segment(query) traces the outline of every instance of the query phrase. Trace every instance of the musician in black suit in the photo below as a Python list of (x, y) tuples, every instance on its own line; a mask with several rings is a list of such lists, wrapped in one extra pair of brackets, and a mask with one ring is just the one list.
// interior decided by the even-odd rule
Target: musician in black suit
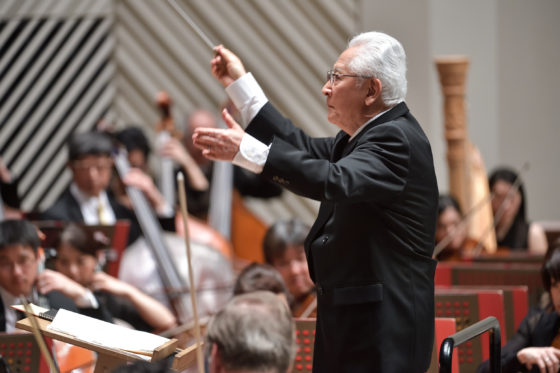
[(63, 308), (77, 313), (77, 307), (73, 301), (58, 291), (47, 292), (43, 295), (37, 285), (41, 260), (38, 256), (37, 252), (40, 242), (36, 228), (29, 222), (25, 220), (5, 220), (0, 223), (0, 293), (1, 297), (0, 308), (0, 332), (14, 332), (16, 321), (23, 316), (9, 306), (20, 304), (19, 297), (24, 296), (30, 301), (43, 307), (56, 309)]
[(425, 372), (429, 366), (434, 330), (433, 279), (436, 264), (432, 257), (438, 199), (438, 191), (429, 141), (404, 102), (406, 91), (406, 58), (401, 43), (386, 34), (371, 32), (355, 36), (335, 63), (322, 90), (327, 102), (329, 121), (342, 129), (335, 138), (311, 138), (280, 114), (270, 103), (250, 73), (246, 74), (242, 63), (233, 53), (221, 46), (215, 48), (216, 54), (212, 61), (212, 72), (222, 84), (247, 123), (246, 133), (225, 110), (223, 114), (229, 130), (197, 130), (193, 139), (209, 158), (228, 160), (257, 172), (300, 195), (321, 201), (320, 212), (304, 244), (311, 276), (316, 285), (318, 297), (317, 323), (313, 367), (314, 372)]
[[(91, 225), (103, 224), (110, 225), (121, 219), (130, 221), (129, 243), (133, 243), (140, 234), (140, 228), (133, 210), (118, 202), (114, 196), (107, 191), (111, 180), (113, 165), (111, 156), (113, 151), (113, 142), (108, 135), (98, 132), (84, 132), (71, 135), (68, 144), (68, 166), (72, 172), (72, 182), (54, 204), (40, 215), (40, 220), (55, 220), (81, 222)], [(172, 207), (165, 206), (166, 203), (148, 175), (136, 168), (131, 168), (123, 181), (127, 185), (136, 187), (143, 191), (157, 212), (164, 211), (164, 215), (160, 221), (164, 229), (174, 230), (174, 213)]]
[(74, 300), (80, 306), (79, 312), (83, 314), (110, 322), (119, 319), (126, 322), (136, 329), (150, 332), (166, 330), (176, 325), (176, 320), (170, 310), (153, 298), (131, 285), (111, 276), (100, 270), (98, 255), (107, 245), (107, 239), (98, 228), (70, 223), (61, 231), (56, 246), (56, 256), (54, 260), (54, 271), (46, 271), (41, 276), (41, 287), (43, 291), (57, 290)]

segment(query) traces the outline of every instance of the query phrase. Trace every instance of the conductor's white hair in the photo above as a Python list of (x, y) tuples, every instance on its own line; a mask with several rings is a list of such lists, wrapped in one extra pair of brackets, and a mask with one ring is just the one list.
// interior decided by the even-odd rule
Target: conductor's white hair
[(348, 66), (349, 70), (354, 74), (374, 77), (380, 80), (382, 84), (382, 93), (381, 97), (384, 103), (389, 106), (393, 106), (405, 100), (407, 90), (406, 67), (406, 55), (401, 43), (394, 38), (382, 32), (366, 32), (353, 37), (349, 43), (347, 48), (356, 47), (357, 51)]

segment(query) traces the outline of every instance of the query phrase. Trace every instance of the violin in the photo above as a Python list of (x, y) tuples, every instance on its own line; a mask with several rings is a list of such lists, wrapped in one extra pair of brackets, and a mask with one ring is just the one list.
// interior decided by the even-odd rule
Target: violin
[(314, 289), (306, 295), (304, 299), (296, 303), (293, 308), (292, 313), (293, 317), (300, 318), (316, 318), (317, 314), (317, 297)]

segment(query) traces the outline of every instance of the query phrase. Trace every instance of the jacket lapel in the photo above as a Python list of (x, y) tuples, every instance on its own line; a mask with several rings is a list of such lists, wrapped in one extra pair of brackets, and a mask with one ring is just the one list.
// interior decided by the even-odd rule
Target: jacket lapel
[(384, 114), (377, 118), (366, 126), (356, 137), (352, 139), (344, 149), (341, 156), (342, 158), (352, 152), (358, 142), (359, 138), (365, 134), (369, 129), (377, 125), (391, 121), (406, 114), (409, 110), (405, 102), (401, 102), (388, 111)]

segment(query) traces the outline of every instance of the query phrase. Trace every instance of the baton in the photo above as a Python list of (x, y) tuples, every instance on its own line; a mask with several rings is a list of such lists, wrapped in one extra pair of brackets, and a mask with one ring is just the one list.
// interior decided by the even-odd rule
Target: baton
[(213, 50), (215, 46), (215, 44), (211, 42), (211, 40), (183, 9), (173, 0), (167, 0), (172, 6), (182, 17), (189, 25), (193, 30), (208, 47)]

